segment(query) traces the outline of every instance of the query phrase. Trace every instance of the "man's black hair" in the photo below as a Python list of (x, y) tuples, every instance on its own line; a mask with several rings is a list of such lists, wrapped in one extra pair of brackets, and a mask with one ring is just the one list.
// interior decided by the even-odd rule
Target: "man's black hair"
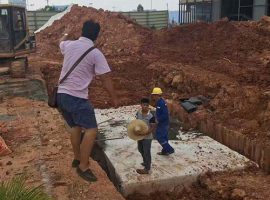
[(142, 98), (141, 100), (141, 104), (145, 103), (149, 104), (150, 102), (151, 101), (147, 98)]
[(85, 22), (84, 22), (82, 30), (82, 36), (92, 40), (93, 41), (95, 41), (98, 37), (100, 30), (100, 24), (93, 21), (93, 20), (89, 20)]

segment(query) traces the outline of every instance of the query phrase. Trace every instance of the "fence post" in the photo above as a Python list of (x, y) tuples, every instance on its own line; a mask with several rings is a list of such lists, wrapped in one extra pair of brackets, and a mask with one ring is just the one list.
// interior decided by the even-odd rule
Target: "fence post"
[(146, 17), (147, 27), (151, 27), (149, 23), (149, 11), (146, 11)]

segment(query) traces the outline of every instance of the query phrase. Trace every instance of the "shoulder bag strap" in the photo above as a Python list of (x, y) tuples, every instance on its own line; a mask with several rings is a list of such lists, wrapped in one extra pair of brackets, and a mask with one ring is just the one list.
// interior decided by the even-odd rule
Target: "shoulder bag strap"
[(96, 48), (96, 46), (95, 48), (94, 46), (90, 48), (77, 60), (66, 74), (61, 80), (60, 80), (58, 85), (59, 85), (65, 81), (63, 80), (67, 80), (66, 79), (70, 74), (77, 66), (83, 59), (86, 55)]

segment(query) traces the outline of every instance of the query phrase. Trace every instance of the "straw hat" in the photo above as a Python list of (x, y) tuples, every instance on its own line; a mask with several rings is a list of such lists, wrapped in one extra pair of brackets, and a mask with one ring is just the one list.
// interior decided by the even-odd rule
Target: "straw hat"
[(130, 138), (137, 141), (137, 140), (141, 140), (145, 138), (148, 134), (149, 136), (148, 130), (148, 126), (144, 121), (136, 119), (136, 120), (131, 121), (128, 126), (127, 129), (128, 134), (129, 138)]

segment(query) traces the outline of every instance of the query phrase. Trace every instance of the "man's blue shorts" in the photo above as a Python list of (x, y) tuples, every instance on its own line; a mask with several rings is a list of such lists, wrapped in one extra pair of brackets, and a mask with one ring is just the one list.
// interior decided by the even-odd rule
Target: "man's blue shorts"
[(86, 129), (95, 128), (97, 128), (97, 124), (94, 110), (88, 99), (84, 99), (61, 93), (57, 93), (57, 100), (58, 108), (61, 113), (69, 126), (72, 127), (78, 126)]

